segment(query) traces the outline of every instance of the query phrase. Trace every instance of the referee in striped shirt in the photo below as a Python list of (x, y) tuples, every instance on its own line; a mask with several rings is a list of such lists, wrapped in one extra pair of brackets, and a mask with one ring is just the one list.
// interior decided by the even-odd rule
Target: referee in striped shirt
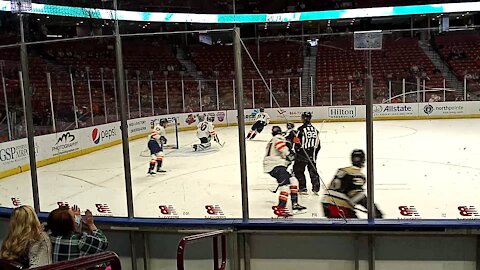
[(303, 112), (301, 118), (302, 116), (303, 125), (299, 127), (297, 133), (298, 139), (295, 145), (295, 159), (293, 167), (293, 172), (299, 183), (299, 194), (304, 195), (308, 195), (306, 186), (305, 167), (307, 167), (310, 175), (312, 186), (312, 192), (317, 196), (320, 189), (319, 175), (316, 169), (316, 159), (321, 147), (320, 145), (319, 132), (311, 123), (312, 116), (311, 112)]

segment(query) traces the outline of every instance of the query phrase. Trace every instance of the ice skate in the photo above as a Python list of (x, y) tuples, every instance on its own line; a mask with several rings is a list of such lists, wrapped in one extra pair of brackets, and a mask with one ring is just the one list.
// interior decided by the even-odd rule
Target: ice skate
[(277, 217), (281, 217), (286, 218), (293, 216), (292, 215), (288, 209), (284, 207), (278, 206), (273, 206), (272, 209)]
[(296, 203), (294, 205), (293, 203), (292, 209), (295, 211), (303, 211), (307, 209), (306, 207), (299, 205), (301, 204)]
[(156, 172), (161, 173), (165, 173), (166, 171), (161, 168), (158, 168)]

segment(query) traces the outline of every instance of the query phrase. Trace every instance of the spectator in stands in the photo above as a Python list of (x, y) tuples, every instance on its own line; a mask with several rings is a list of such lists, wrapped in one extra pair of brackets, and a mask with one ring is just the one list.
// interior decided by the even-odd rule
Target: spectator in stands
[(44, 232), (43, 227), (40, 223), (36, 214), (31, 206), (24, 205), (14, 209), (11, 215), (8, 233), (2, 244), (0, 251), (0, 258), (2, 259), (14, 261), (20, 264), (25, 268), (30, 268), (44, 266), (52, 263), (52, 253), (51, 244), (48, 235)]
[(420, 78), (422, 79), (420, 80), (425, 80), (429, 81), (430, 79), (430, 78), (427, 73), (426, 70), (422, 69)]
[(356, 71), (353, 73), (353, 77), (356, 82), (357, 85), (362, 85), (362, 80), (360, 72), (358, 70), (354, 70)]
[(412, 74), (412, 75), (416, 75), (418, 73), (419, 69), (420, 68), (416, 65), (412, 65), (410, 69), (410, 70)]
[(429, 99), (429, 102), (439, 102), (441, 101), (441, 97), (439, 95), (433, 94), (432, 94)]
[[(79, 208), (75, 206), (71, 209), (67, 206), (62, 206), (50, 213), (47, 220), (48, 227), (51, 231), (50, 238), (52, 245), (54, 263), (62, 261), (74, 259), (80, 257), (105, 251), (108, 246), (108, 241), (103, 232), (96, 227), (92, 214), (88, 209), (85, 213), (85, 217), (82, 219)], [(81, 231), (82, 222), (86, 226), (90, 233), (90, 234)]]

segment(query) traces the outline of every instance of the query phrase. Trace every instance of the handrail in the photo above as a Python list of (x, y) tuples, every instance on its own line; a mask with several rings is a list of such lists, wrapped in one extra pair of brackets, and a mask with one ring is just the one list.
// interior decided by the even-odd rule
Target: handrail
[(100, 264), (109, 262), (112, 270), (121, 270), (121, 265), (120, 260), (118, 256), (115, 252), (104, 252), (100, 253), (83, 257), (77, 258), (72, 260), (64, 261), (57, 263), (36, 268), (31, 268), (37, 270), (61, 270), (85, 268), (89, 267), (93, 267)]
[[(184, 259), (186, 244), (190, 243), (189, 242), (213, 237), (213, 240), (214, 270), (225, 270), (226, 264), (226, 233), (229, 232), (224, 230), (215, 231), (183, 237), (180, 241), (178, 245), (177, 252), (177, 270), (184, 270), (185, 268), (184, 263)], [(219, 235), (221, 239), (221, 244), (222, 258), (220, 262), (220, 267), (219, 264), (218, 239)]]

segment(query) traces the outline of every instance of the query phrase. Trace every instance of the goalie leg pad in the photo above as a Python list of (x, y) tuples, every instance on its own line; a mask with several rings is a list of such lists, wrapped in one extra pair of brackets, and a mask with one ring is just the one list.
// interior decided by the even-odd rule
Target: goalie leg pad
[(207, 143), (202, 143), (193, 145), (194, 150), (197, 151), (201, 151), (206, 150), (211, 148), (211, 143), (209, 142)]

